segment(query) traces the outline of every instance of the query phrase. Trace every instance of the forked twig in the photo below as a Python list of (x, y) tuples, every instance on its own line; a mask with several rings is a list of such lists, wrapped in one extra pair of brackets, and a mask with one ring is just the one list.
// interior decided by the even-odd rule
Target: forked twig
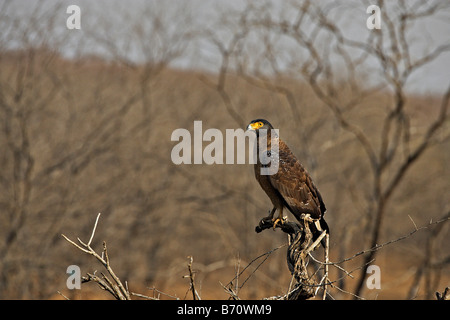
[(71, 244), (83, 252), (91, 255), (95, 257), (105, 268), (114, 281), (114, 282), (109, 279), (106, 275), (102, 273), (102, 278), (98, 277), (95, 273), (91, 274), (87, 273), (87, 275), (83, 277), (83, 282), (93, 281), (97, 283), (101, 289), (105, 290), (111, 293), (116, 299), (121, 300), (130, 300), (130, 294), (121, 281), (114, 272), (111, 268), (107, 250), (106, 241), (103, 242), (103, 250), (102, 255), (99, 255), (91, 246), (95, 233), (99, 219), (101, 214), (99, 213), (96, 219), (90, 238), (87, 244), (83, 242), (80, 238), (76, 238), (80, 244), (73, 241), (63, 234), (62, 233), (62, 237)]

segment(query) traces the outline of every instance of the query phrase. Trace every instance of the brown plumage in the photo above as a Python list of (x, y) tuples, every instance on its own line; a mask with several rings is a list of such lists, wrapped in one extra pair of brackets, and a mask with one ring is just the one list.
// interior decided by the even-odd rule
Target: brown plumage
[[(274, 207), (269, 216), (274, 222), (274, 228), (278, 223), (283, 222), (283, 208), (287, 208), (296, 218), (299, 222), (304, 223), (304, 219), (307, 215), (315, 221), (309, 225), (315, 240), (325, 229), (329, 234), (329, 228), (323, 217), (326, 209), (323, 199), (308, 173), (289, 148), (277, 135), (272, 140), (278, 142), (278, 171), (271, 175), (262, 175), (261, 170), (264, 166), (258, 157), (258, 161), (254, 166), (255, 176), (260, 185), (269, 197)], [(271, 152), (271, 132), (272, 126), (267, 120), (261, 119), (251, 121), (246, 130), (254, 130), (257, 135), (257, 144), (258, 156), (262, 152)], [(260, 143), (261, 138), (259, 133), (261, 129), (266, 129), (267, 135), (267, 146)], [(269, 153), (273, 162), (277, 155)], [(274, 219), (274, 213), (278, 209), (278, 216)]]

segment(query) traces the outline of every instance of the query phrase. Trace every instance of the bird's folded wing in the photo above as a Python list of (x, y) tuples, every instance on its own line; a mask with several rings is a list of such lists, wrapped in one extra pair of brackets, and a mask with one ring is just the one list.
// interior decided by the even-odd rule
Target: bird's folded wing
[(276, 174), (269, 176), (269, 179), (272, 185), (280, 194), (283, 198), (288, 208), (298, 219), (302, 213), (309, 214), (312, 218), (317, 219), (321, 218), (325, 208), (321, 197), (317, 189), (313, 183), (308, 173), (287, 147), (283, 150), (280, 145), (279, 156), (279, 168)]

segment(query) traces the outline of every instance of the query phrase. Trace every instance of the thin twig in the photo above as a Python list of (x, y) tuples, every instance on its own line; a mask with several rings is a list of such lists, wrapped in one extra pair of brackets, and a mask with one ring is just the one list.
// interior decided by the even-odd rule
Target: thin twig
[(92, 231), (91, 236), (88, 242), (87, 246), (90, 247), (91, 244), (94, 236), (101, 213), (98, 213), (94, 226)]
[(71, 300), (69, 298), (59, 291), (57, 291), (58, 294), (62, 296), (65, 300)]
[(188, 267), (189, 275), (183, 276), (183, 278), (189, 278), (190, 280), (190, 289), (192, 293), (193, 297), (193, 300), (201, 300), (201, 299), (198, 293), (195, 288), (195, 283), (194, 278), (195, 276), (193, 271), (192, 270), (193, 257), (189, 255), (188, 260), (189, 258)]
[(115, 283), (114, 283), (104, 274), (102, 274), (103, 280), (94, 274), (87, 274), (87, 277), (84, 277), (84, 282), (93, 281), (97, 283), (102, 289), (107, 291), (111, 293), (116, 299), (123, 300), (130, 300), (130, 294), (128, 290), (124, 287), (120, 279), (116, 275), (110, 265), (107, 249), (106, 242), (103, 242), (103, 251), (101, 256), (90, 246), (93, 240), (100, 216), (100, 212), (97, 216), (90, 238), (87, 244), (77, 237), (77, 239), (80, 244), (76, 243), (63, 234), (62, 235), (63, 238), (78, 249), (85, 253), (89, 254), (95, 257), (105, 268), (113, 279)]
[(411, 236), (417, 232), (421, 230), (426, 229), (431, 226), (437, 224), (450, 220), (450, 216), (446, 218), (433, 222), (431, 221), (426, 225), (419, 228), (416, 227), (414, 230), (405, 235), (393, 240), (391, 240), (379, 245), (378, 244), (373, 247), (369, 249), (363, 250), (357, 253), (352, 256), (342, 260), (338, 262), (332, 262), (328, 264), (341, 264), (345, 262), (349, 261), (359, 256), (368, 252), (375, 251), (376, 251), (386, 246), (403, 240), (410, 237)]
[(410, 215), (408, 215), (409, 218), (413, 224), (415, 228), (415, 230), (417, 230), (417, 226)]

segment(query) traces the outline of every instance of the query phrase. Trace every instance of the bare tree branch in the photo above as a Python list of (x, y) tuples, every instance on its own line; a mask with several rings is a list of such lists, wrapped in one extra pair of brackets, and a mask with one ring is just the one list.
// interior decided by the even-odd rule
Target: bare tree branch
[(121, 300), (130, 300), (130, 295), (129, 291), (125, 288), (121, 281), (116, 275), (110, 265), (110, 263), (106, 245), (106, 242), (103, 242), (103, 251), (101, 256), (91, 247), (91, 243), (95, 234), (96, 229), (98, 221), (100, 217), (100, 212), (97, 216), (90, 238), (87, 244), (82, 241), (81, 239), (77, 238), (80, 245), (73, 241), (63, 234), (62, 235), (63, 238), (78, 249), (85, 253), (89, 254), (95, 257), (105, 268), (110, 276), (113, 278), (114, 282), (110, 281), (106, 275), (102, 274), (102, 278), (100, 278), (94, 274), (89, 274), (84, 278), (83, 278), (85, 282), (93, 281), (98, 283), (99, 286), (104, 290), (106, 290), (112, 294), (116, 299)]

